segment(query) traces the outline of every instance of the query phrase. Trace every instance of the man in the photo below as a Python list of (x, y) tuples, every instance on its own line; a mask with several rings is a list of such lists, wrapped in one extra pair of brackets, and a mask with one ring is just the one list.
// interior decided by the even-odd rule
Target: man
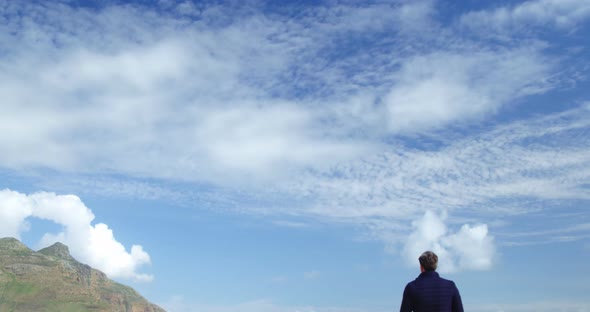
[(440, 278), (436, 271), (438, 260), (437, 255), (430, 251), (425, 251), (419, 258), (421, 274), (413, 281), (407, 284), (404, 291), (400, 312), (464, 312), (463, 308), (461, 298), (458, 290), (454, 282), (446, 279)]

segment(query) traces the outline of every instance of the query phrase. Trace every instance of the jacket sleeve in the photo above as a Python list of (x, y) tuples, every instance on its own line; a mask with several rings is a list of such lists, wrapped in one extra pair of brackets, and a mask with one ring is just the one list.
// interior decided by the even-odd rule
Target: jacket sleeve
[(413, 306), (411, 298), (411, 293), (410, 286), (411, 285), (407, 284), (404, 290), (403, 297), (400, 309), (400, 312), (412, 312), (413, 310)]
[(452, 300), (452, 312), (464, 312), (464, 311), (460, 294), (458, 289), (454, 283), (453, 284), (454, 290), (454, 294)]

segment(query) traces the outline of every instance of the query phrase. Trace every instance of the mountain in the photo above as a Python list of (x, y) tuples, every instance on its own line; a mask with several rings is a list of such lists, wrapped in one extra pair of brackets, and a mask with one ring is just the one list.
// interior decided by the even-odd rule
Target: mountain
[(76, 311), (111, 312), (115, 311), (126, 312), (165, 312), (162, 308), (150, 303), (131, 288), (108, 279), (104, 273), (79, 262), (70, 255), (68, 247), (60, 243), (55, 244), (36, 252), (30, 249), (15, 238), (0, 238), (0, 312), (9, 311), (34, 311), (61, 312)]

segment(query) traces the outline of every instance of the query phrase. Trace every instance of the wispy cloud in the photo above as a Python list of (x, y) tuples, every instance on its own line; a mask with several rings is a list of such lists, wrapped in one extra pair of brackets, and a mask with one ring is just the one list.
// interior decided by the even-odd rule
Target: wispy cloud
[(389, 113), (389, 129), (394, 132), (413, 132), (441, 128), (448, 125), (477, 120), (495, 113), (504, 105), (522, 96), (539, 93), (550, 87), (549, 82), (539, 77), (548, 77), (553, 66), (534, 50), (523, 49), (517, 50), (452, 53), (435, 53), (424, 56), (417, 56), (403, 62), (401, 70), (396, 74), (394, 87), (384, 99)]
[[(285, 72), (305, 76), (318, 71), (308, 68), (309, 73), (295, 73), (299, 51), (318, 51), (318, 47), (308, 50), (308, 41), (319, 42), (309, 31), (306, 19), (285, 24), (258, 14), (240, 19), (229, 26), (206, 28), (206, 24), (188, 19), (182, 23), (171, 17), (146, 8), (131, 6), (116, 6), (94, 11), (50, 4), (48, 9), (33, 5), (24, 10), (6, 3), (8, 20), (2, 40), (10, 47), (2, 61), (2, 93), (7, 102), (1, 107), (4, 130), (0, 142), (5, 147), (1, 161), (4, 167), (15, 168), (38, 166), (77, 172), (113, 172), (142, 176), (226, 183), (237, 177), (251, 181), (252, 176), (263, 178), (296, 167), (313, 165), (335, 159), (345, 159), (366, 149), (368, 144), (336, 136), (321, 126), (323, 116), (291, 99), (289, 93), (305, 85), (286, 88), (292, 77), (281, 77)], [(323, 26), (326, 32), (340, 32), (344, 22), (326, 13), (334, 22)], [(41, 16), (23, 25), (19, 13)], [(68, 37), (62, 37), (55, 27), (68, 29)], [(29, 38), (31, 32), (48, 39)], [(301, 80), (305, 84), (317, 78), (311, 77)], [(24, 130), (23, 124), (35, 125)], [(321, 60), (308, 63), (316, 66)]]
[[(207, 201), (226, 201), (245, 212), (322, 218), (367, 226), (372, 235), (400, 249), (412, 229), (411, 222), (420, 219), (426, 211), (449, 211), (448, 225), (451, 232), (462, 231), (455, 226), (465, 223), (489, 223), (489, 218), (504, 218), (551, 208), (534, 204), (537, 200), (565, 202), (590, 199), (587, 186), (590, 176), (589, 105), (569, 102), (575, 108), (541, 117), (520, 116), (512, 121), (494, 123), (492, 117), (514, 109), (524, 97), (546, 93), (562, 85), (561, 62), (548, 51), (546, 42), (533, 41), (497, 44), (465, 38), (457, 25), (444, 25), (436, 19), (436, 2), (430, 1), (397, 2), (392, 4), (320, 6), (298, 10), (298, 15), (287, 16), (253, 6), (190, 5), (163, 1), (159, 8), (111, 4), (96, 8), (71, 7), (65, 4), (2, 2), (0, 81), (0, 125), (0, 166), (7, 170), (34, 170), (41, 168), (89, 180), (99, 191), (154, 198), (205, 195)], [(504, 23), (550, 22), (569, 27), (587, 18), (585, 1), (542, 1), (464, 15), (465, 24), (474, 19), (503, 27)], [(191, 184), (187, 192), (166, 192), (166, 182)], [(126, 181), (112, 189), (102, 175), (123, 176)], [(155, 183), (133, 183), (146, 178)], [(210, 196), (208, 189), (224, 190)], [(572, 226), (574, 218), (563, 221)]]
[(564, 29), (570, 29), (574, 28), (590, 16), (590, 4), (584, 0), (568, 0), (564, 1), (556, 0), (529, 0), (515, 5), (500, 7), (494, 10), (485, 10), (468, 13), (462, 17), (461, 22), (470, 26), (477, 27), (482, 27), (489, 30), (491, 29), (508, 31), (523, 30), (528, 27), (532, 26), (543, 27), (549, 26)]
[[(442, 39), (408, 37), (421, 32), (417, 26), (436, 31), (431, 18), (434, 6), (429, 0), (407, 4), (323, 7), (303, 10), (297, 17), (279, 18), (252, 7), (228, 20), (220, 7), (194, 7), (200, 18), (183, 17), (141, 6), (108, 6), (96, 9), (75, 8), (56, 4), (18, 6), (6, 2), (6, 21), (1, 39), (8, 46), (1, 61), (1, 93), (5, 99), (0, 118), (5, 130), (0, 135), (2, 167), (13, 169), (43, 167), (70, 172), (112, 172), (127, 175), (222, 184), (267, 182), (306, 168), (321, 168), (374, 152), (391, 133), (411, 133), (440, 128), (445, 125), (479, 120), (524, 95), (542, 92), (551, 85), (547, 80), (554, 66), (536, 47), (494, 50), (480, 49), (444, 30), (436, 32)], [(375, 42), (361, 50), (353, 44), (362, 36), (371, 36)], [(385, 35), (392, 26), (401, 31), (393, 36)], [(411, 43), (419, 47), (401, 49)], [(213, 23), (216, 17), (227, 22)]]
[[(511, 220), (511, 216), (537, 211), (552, 210), (551, 206), (535, 204), (538, 200), (561, 202), (587, 200), (589, 196), (587, 182), (590, 178), (590, 173), (587, 169), (590, 159), (588, 132), (590, 110), (584, 105), (573, 110), (488, 128), (448, 141), (441, 137), (434, 137), (435, 147), (429, 150), (420, 150), (400, 144), (387, 151), (360, 161), (350, 162), (324, 171), (311, 173), (286, 185), (284, 191), (296, 196), (315, 200), (312, 206), (301, 207), (300, 213), (333, 218), (345, 222), (363, 223), (369, 226), (378, 238), (400, 243), (399, 237), (411, 230), (408, 225), (429, 210), (447, 210), (453, 218), (466, 215), (475, 220), (498, 219)], [(578, 223), (575, 216), (565, 217), (561, 220), (567, 224), (574, 225)], [(545, 222), (552, 218), (547, 213)]]
[[(563, 223), (551, 224), (547, 221), (544, 230), (532, 230), (525, 232), (499, 232), (498, 234), (503, 237), (503, 244), (507, 246), (518, 246), (537, 245), (558, 243), (565, 242), (574, 242), (590, 238), (590, 224), (583, 222), (583, 217), (574, 217), (577, 218), (577, 222), (569, 222), (563, 225)], [(559, 226), (559, 228), (550, 228), (555, 226)]]

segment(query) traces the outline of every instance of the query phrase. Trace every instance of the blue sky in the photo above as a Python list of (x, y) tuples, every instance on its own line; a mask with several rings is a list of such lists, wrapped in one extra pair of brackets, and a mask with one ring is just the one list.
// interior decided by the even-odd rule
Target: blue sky
[(76, 258), (131, 286), (170, 311), (261, 312), (374, 312), (398, 310), (404, 285), (418, 274), (417, 256), (427, 248), (439, 253), (441, 274), (457, 282), (468, 311), (590, 311), (590, 279), (583, 274), (590, 251), (590, 50), (590, 4), (587, 0), (473, 1), (296, 1), (200, 2), (152, 1), (0, 1), (0, 236), (17, 236), (35, 250), (60, 240), (68, 245)]

